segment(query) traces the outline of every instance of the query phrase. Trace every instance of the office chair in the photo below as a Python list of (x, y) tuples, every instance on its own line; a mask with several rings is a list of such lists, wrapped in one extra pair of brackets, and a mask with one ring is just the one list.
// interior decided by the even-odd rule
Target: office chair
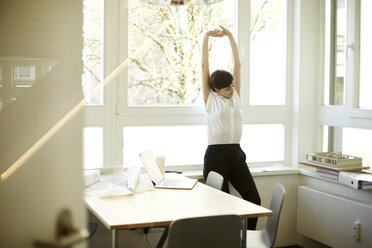
[(247, 241), (247, 247), (257, 248), (264, 247), (273, 247), (276, 237), (281, 210), (284, 198), (285, 192), (285, 188), (279, 183), (275, 185), (273, 194), (271, 199), (270, 208), (273, 212), (273, 215), (268, 217), (266, 225), (264, 229), (254, 231), (248, 229), (246, 239)]
[(91, 238), (94, 234), (96, 231), (98, 227), (98, 224), (94, 222), (89, 222), (88, 225), (89, 236), (86, 238)]
[(197, 217), (193, 218), (181, 219), (172, 222), (169, 228), (168, 244), (167, 248), (204, 248), (208, 247), (219, 248), (239, 248), (241, 243), (241, 229), (242, 225), (241, 218), (237, 215), (219, 215), (217, 216)]
[(214, 171), (210, 171), (207, 176), (206, 183), (209, 186), (213, 187), (217, 189), (222, 190), (223, 182), (224, 179), (223, 178), (220, 174)]

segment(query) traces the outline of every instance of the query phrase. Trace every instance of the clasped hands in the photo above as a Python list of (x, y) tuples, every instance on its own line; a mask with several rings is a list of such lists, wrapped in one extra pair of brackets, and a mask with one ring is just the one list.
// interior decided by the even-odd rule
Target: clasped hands
[(215, 37), (219, 37), (228, 36), (230, 38), (232, 38), (232, 35), (230, 31), (226, 29), (221, 25), (220, 24), (220, 29), (217, 29), (211, 30), (207, 32), (209, 36)]

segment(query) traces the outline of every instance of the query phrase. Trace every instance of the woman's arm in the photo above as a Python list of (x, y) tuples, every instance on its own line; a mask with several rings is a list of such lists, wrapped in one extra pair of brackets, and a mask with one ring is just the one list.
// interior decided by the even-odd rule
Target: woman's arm
[(209, 50), (208, 46), (210, 34), (210, 31), (207, 31), (205, 35), (203, 40), (202, 53), (202, 79), (202, 89), (204, 102), (206, 103), (209, 95), (210, 89), (209, 78), (210, 80), (209, 63)]
[(209, 37), (221, 37), (225, 34), (222, 34), (222, 30), (216, 30), (218, 29), (214, 30), (208, 31), (205, 34), (203, 42), (202, 51), (202, 62), (202, 86), (203, 98), (205, 103), (207, 102), (210, 91), (210, 85), (209, 81), (210, 77), (209, 64)]
[(233, 72), (235, 89), (239, 96), (240, 96), (241, 80), (241, 75), (240, 69), (241, 71), (241, 65), (240, 61), (239, 56), (237, 45), (235, 41), (233, 36), (230, 31), (226, 29), (222, 26), (220, 26), (222, 30), (223, 35), (225, 35), (229, 38), (234, 60)]

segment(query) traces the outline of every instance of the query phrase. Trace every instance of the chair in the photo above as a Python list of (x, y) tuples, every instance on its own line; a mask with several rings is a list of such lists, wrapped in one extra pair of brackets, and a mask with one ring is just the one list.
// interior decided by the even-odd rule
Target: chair
[(217, 216), (196, 217), (194, 218), (180, 219), (172, 222), (169, 228), (168, 244), (167, 248), (204, 248), (208, 247), (219, 248), (240, 248), (241, 240), (241, 231), (242, 225), (241, 218), (237, 215), (219, 215)]
[(206, 181), (206, 183), (207, 185), (215, 188), (221, 190), (223, 185), (223, 180), (224, 180), (222, 176), (218, 173), (214, 171), (210, 171), (208, 174)]
[(265, 229), (253, 231), (249, 230), (248, 229), (246, 238), (247, 242), (247, 247), (252, 247), (256, 248), (265, 247), (273, 247), (276, 237), (281, 210), (284, 198), (285, 192), (284, 187), (280, 184), (275, 184), (274, 191), (271, 199), (270, 208), (273, 212), (272, 216), (268, 217)]
[(88, 225), (89, 236), (86, 238), (91, 238), (94, 234), (96, 231), (98, 227), (98, 224), (94, 222), (89, 222)]

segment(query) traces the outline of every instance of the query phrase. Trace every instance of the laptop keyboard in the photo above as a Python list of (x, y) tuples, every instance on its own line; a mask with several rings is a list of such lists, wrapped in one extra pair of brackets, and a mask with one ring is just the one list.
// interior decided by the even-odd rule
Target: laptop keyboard
[(180, 180), (176, 179), (167, 179), (160, 185), (165, 186), (163, 185), (173, 186), (177, 186), (180, 182)]

